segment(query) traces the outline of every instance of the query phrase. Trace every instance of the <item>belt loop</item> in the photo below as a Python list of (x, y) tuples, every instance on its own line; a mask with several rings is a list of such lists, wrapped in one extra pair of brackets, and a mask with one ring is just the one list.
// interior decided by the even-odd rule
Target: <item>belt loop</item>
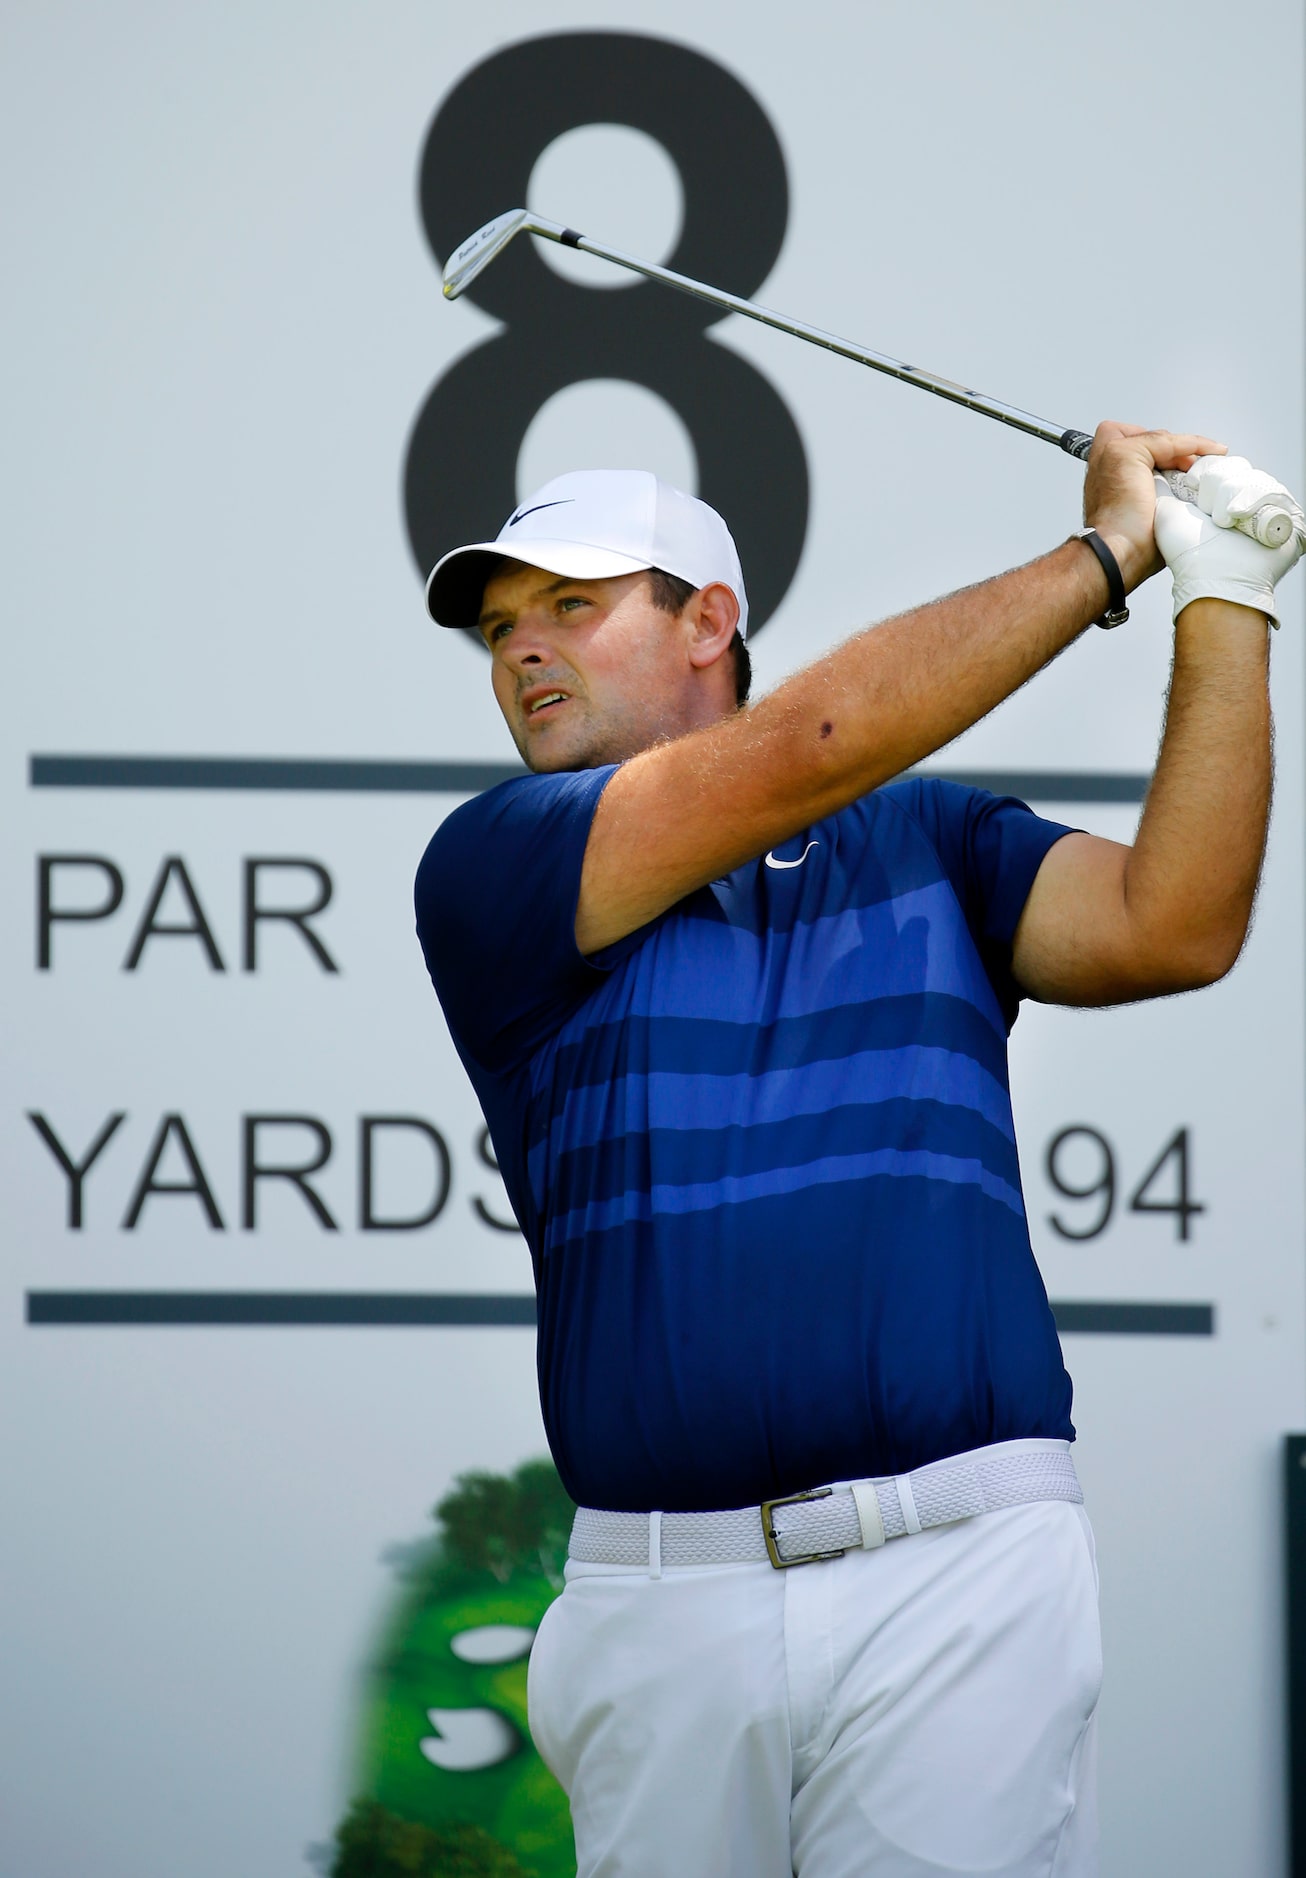
[(857, 1511), (864, 1549), (874, 1549), (884, 1545), (886, 1538), (882, 1512), (874, 1482), (869, 1479), (851, 1483), (851, 1491)]
[(922, 1529), (914, 1498), (909, 1475), (894, 1476), (894, 1483), (898, 1493), (907, 1534), (912, 1535), (919, 1534)]
[(661, 1541), (661, 1530), (662, 1514), (659, 1510), (649, 1513), (649, 1570), (651, 1578), (658, 1579), (662, 1576)]

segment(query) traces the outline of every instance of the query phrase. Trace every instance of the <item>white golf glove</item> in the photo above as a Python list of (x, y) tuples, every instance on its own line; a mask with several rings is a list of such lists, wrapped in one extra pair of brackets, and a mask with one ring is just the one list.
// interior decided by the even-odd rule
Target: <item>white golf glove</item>
[[(1197, 598), (1219, 598), (1259, 611), (1277, 627), (1276, 584), (1306, 551), (1306, 514), (1284, 486), (1240, 457), (1199, 457), (1188, 471), (1155, 477), (1156, 495), (1155, 538), (1173, 578), (1173, 616)], [(1246, 530), (1269, 511), (1285, 512), (1291, 520), (1291, 532), (1279, 547), (1264, 546)]]

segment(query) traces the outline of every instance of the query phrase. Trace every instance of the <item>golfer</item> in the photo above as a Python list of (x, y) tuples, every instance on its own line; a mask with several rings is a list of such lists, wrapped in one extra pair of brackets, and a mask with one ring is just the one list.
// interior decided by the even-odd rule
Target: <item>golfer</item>
[[(564, 1591), (543, 1619), (530, 1664), (531, 1732), (570, 1797), (582, 1878), (936, 1878), (937, 1873), (1082, 1878), (1095, 1871), (1094, 1722), (1101, 1672), (1094, 1549), (1072, 1461), (1071, 1387), (1028, 1236), (1008, 1087), (1006, 1041), (1021, 999), (1099, 1006), (1186, 991), (1228, 973), (1246, 936), (1264, 847), (1271, 776), (1267, 659), (1276, 583), (1306, 545), (1303, 515), (1279, 485), (1207, 438), (1102, 424), (1087, 463), (1084, 533), (1014, 571), (866, 630), (748, 707), (747, 599), (731, 535), (715, 512), (642, 472), (576, 472), (540, 489), (488, 540), (446, 554), (427, 587), (433, 618), (484, 636), (497, 700), (529, 772), (456, 809), (431, 840), (417, 878), (418, 934), (453, 1037), (479, 1097), (536, 1271), (543, 1420), (564, 1483), (579, 1506)], [(1163, 558), (1174, 576), (1175, 652), (1162, 749), (1133, 847), (1076, 832), (981, 791), (899, 775), (973, 724), (1095, 623), (1114, 623)], [(1296, 527), (1279, 549), (1228, 526), (1272, 496)], [(1177, 498), (1153, 472), (1190, 469), (1191, 502)]]

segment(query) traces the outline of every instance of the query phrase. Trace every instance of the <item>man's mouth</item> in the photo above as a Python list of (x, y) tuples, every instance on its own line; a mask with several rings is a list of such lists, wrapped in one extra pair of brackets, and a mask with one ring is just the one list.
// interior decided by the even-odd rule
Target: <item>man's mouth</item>
[(568, 701), (568, 694), (561, 691), (552, 691), (530, 702), (526, 710), (526, 715), (532, 719), (549, 712), (558, 706)]

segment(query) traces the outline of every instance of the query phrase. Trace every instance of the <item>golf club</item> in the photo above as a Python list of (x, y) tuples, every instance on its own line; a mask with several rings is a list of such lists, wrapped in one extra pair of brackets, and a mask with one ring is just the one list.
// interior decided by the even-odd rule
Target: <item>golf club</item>
[[(533, 234), (586, 253), (803, 340), (974, 411), (1054, 445), (1081, 461), (1087, 457), (1092, 440), (1089, 434), (1048, 421), (929, 372), (854, 343), (740, 297), (600, 243), (568, 227), (539, 217), (524, 209), (514, 209), (496, 217), (473, 234), (452, 255), (443, 274), (444, 297), (455, 300), (519, 233)], [(1252, 514), (1234, 525), (1266, 547), (1277, 547), (1286, 542), (1295, 527), (1290, 512), (1267, 500)], [(1165, 476), (1177, 496), (1190, 499), (1194, 493), (1182, 472), (1170, 471)]]

